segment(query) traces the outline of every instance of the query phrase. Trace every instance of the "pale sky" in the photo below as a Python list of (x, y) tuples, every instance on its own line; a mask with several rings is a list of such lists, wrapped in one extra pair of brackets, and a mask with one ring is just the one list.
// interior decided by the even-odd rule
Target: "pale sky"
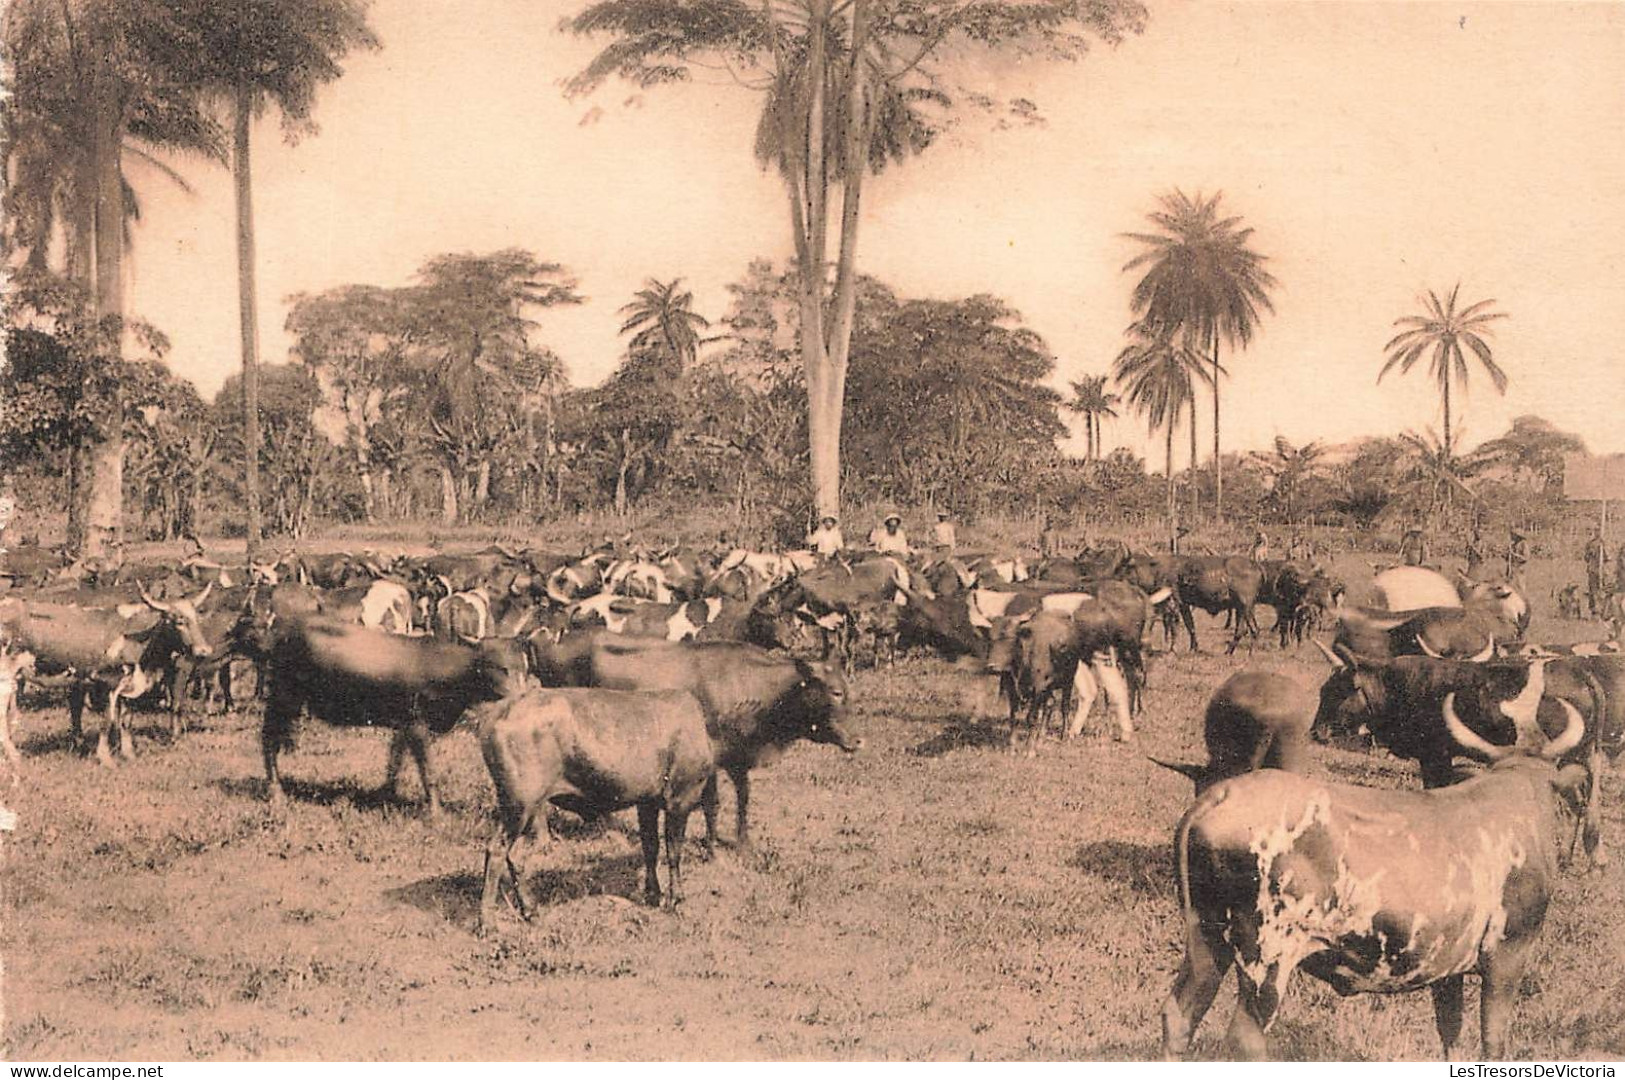
[[(1048, 125), (1000, 131), (972, 119), (917, 160), (870, 181), (858, 265), (908, 295), (946, 297), (992, 292), (1018, 308), (1059, 357), (1055, 383), (1105, 370), (1123, 343), (1131, 278), (1121, 270), (1159, 192), (1223, 190), (1226, 209), (1244, 217), (1279, 284), (1276, 309), (1224, 384), (1226, 449), (1264, 448), (1278, 433), (1298, 443), (1439, 426), (1440, 407), (1425, 370), (1374, 384), (1394, 318), (1415, 311), (1420, 290), (1461, 285), (1466, 302), (1493, 296), (1512, 317), (1496, 326), (1495, 353), (1513, 382), (1503, 399), (1479, 376), (1464, 409), (1467, 444), (1500, 434), (1513, 416), (1531, 411), (1582, 435), (1594, 452), (1625, 452), (1625, 365), (1617, 358), (1625, 297), (1625, 6), (1615, 4), (1219, 3), (1150, 0), (1147, 33), (1073, 65), (987, 70), (999, 92), (1036, 99)], [(385, 47), (350, 59), (346, 76), (320, 93), (318, 135), (287, 147), (274, 116), (257, 126), (254, 158), (263, 360), (286, 360), (286, 296), (350, 283), (403, 284), (431, 254), (522, 246), (577, 273), (588, 305), (544, 313), (541, 337), (561, 354), (578, 386), (602, 380), (623, 356), (616, 311), (649, 276), (686, 278), (704, 315), (726, 312), (725, 288), (755, 255), (783, 259), (791, 248), (783, 190), (749, 155), (757, 96), (723, 79), (638, 93), (612, 84), (589, 100), (565, 101), (558, 87), (595, 49), (555, 29), (583, 0), (374, 0), (372, 21)], [(172, 337), (171, 367), (211, 395), (239, 362), (232, 193), (226, 170), (190, 162), (191, 195), (132, 165), (144, 204), (133, 253), (131, 307)], [(1106, 426), (1106, 445), (1148, 446), (1141, 422), (1129, 416)]]

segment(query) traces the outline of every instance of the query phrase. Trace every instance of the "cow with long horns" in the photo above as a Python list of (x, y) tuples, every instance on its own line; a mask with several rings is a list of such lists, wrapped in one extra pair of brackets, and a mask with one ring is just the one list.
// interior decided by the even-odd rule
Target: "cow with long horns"
[(1345, 995), (1430, 989), (1444, 1055), (1450, 1058), (1461, 1032), (1465, 975), (1481, 978), (1481, 1052), (1489, 1061), (1506, 1059), (1507, 1026), (1528, 961), (1556, 886), (1560, 827), (1586, 781), (1583, 768), (1556, 763), (1584, 726), (1572, 706), (1564, 705), (1565, 729), (1544, 744), (1529, 726), (1515, 745), (1493, 747), (1485, 755), (1502, 759), (1487, 772), (1456, 786), (1421, 792), (1379, 790), (1263, 769), (1211, 787), (1182, 819), (1174, 835), (1178, 886), (1186, 932), (1186, 953), (1163, 1012), (1164, 1056), (1182, 1058), (1229, 968), (1237, 970), (1238, 1003), (1228, 1035), (1233, 1050), (1249, 1058), (1265, 1057), (1267, 1032), (1299, 967)]
[(1395, 756), (1419, 763), (1424, 788), (1444, 787), (1455, 779), (1451, 758), (1460, 755), (1490, 760), (1509, 747), (1536, 741), (1555, 749), (1555, 759), (1584, 765), (1591, 779), (1583, 823), (1584, 847), (1596, 865), (1607, 861), (1600, 845), (1600, 811), (1595, 789), (1602, 769), (1602, 753), (1617, 722), (1618, 709), (1610, 709), (1609, 685), (1625, 689), (1615, 674), (1587, 670), (1594, 658), (1478, 663), (1414, 656), (1380, 659), (1360, 656), (1340, 649), (1330, 656), (1338, 665), (1323, 685), (1312, 734), (1320, 740), (1364, 729)]
[(214, 652), (202, 631), (197, 606), (205, 602), (213, 586), (209, 585), (192, 599), (159, 600), (140, 589), (141, 601), (107, 610), (15, 598), (0, 601), (0, 646), (30, 651), (35, 657), (36, 684), (69, 688), (70, 724), (76, 741), (81, 735), (84, 703), (92, 690), (107, 692), (107, 719), (98, 738), (96, 757), (103, 766), (113, 766), (112, 739), (116, 734), (120, 757), (133, 758), (133, 740), (123, 721), (120, 700), (140, 698), (162, 681), (181, 651), (205, 658)]

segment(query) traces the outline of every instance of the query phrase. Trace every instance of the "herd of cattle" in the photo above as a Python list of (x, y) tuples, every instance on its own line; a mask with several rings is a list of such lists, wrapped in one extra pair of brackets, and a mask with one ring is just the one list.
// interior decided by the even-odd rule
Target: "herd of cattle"
[[(1076, 735), (1101, 688), (1118, 738), (1130, 738), (1147, 683), (1147, 642), (1156, 621), (1171, 652), (1181, 623), (1196, 650), (1195, 608), (1230, 619), (1229, 650), (1261, 634), (1254, 608), (1271, 606), (1283, 649), (1319, 625), (1336, 626), (1331, 646), (1313, 639), (1333, 667), (1317, 695), (1285, 675), (1243, 669), (1214, 692), (1205, 717), (1208, 762), (1170, 764), (1195, 780), (1197, 799), (1176, 829), (1178, 885), (1187, 933), (1185, 960), (1164, 1013), (1164, 1050), (1181, 1056), (1230, 967), (1241, 987), (1231, 1041), (1254, 1057), (1297, 968), (1346, 993), (1431, 988), (1440, 1036), (1448, 1055), (1461, 1029), (1463, 975), (1481, 975), (1483, 1053), (1503, 1057), (1508, 1007), (1564, 862), (1583, 844), (1591, 865), (1602, 865), (1598, 783), (1625, 740), (1625, 658), (1612, 643), (1554, 649), (1528, 642), (1529, 605), (1515, 587), (1402, 566), (1376, 575), (1373, 606), (1350, 606), (1343, 585), (1316, 564), (1133, 552), (1120, 544), (1034, 564), (996, 556), (912, 560), (873, 554), (821, 560), (806, 553), (647, 551), (610, 544), (582, 555), (494, 547), (471, 554), (389, 559), (374, 555), (297, 555), (234, 569), (195, 558), (178, 567), (125, 565), (94, 575), (60, 573), (46, 557), (8, 556), (0, 600), (0, 749), (17, 764), (10, 732), (19, 686), (66, 690), (76, 742), (87, 701), (106, 712), (94, 753), (107, 766), (134, 752), (121, 702), (151, 696), (166, 700), (176, 738), (194, 696), (232, 695), (250, 670), (263, 703), (262, 745), (269, 798), (283, 798), (279, 762), (302, 718), (395, 728), (385, 783), (392, 794), (409, 750), (433, 812), (432, 739), (465, 719), (474, 727), (497, 794), (497, 825), (487, 851), (479, 929), (489, 929), (504, 891), (529, 916), (524, 864), (552, 805), (588, 816), (637, 807), (649, 902), (678, 903), (687, 817), (702, 808), (708, 849), (717, 839), (718, 773), (733, 782), (738, 843), (748, 845), (749, 771), (798, 739), (858, 750), (848, 725), (847, 676), (861, 658), (884, 664), (910, 645), (997, 679), (1009, 707), (1012, 749), (1024, 723), (1031, 754), (1057, 714)], [(1305, 776), (1311, 741), (1358, 733), (1420, 767), (1424, 791), (1398, 794)], [(1490, 766), (1462, 781), (1456, 757)], [(663, 816), (668, 888), (658, 881)]]

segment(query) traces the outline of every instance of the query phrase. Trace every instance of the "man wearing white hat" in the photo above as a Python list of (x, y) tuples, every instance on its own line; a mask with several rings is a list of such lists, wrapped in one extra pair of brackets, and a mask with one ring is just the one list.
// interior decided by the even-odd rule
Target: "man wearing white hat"
[(869, 534), (868, 541), (877, 552), (905, 556), (909, 554), (909, 546), (906, 534), (902, 527), (902, 517), (897, 511), (891, 510), (886, 513), (879, 524)]
[(844, 539), (838, 524), (838, 519), (833, 515), (826, 515), (820, 521), (817, 528), (808, 534), (807, 541), (812, 551), (822, 558), (831, 558), (840, 553), (844, 546)]

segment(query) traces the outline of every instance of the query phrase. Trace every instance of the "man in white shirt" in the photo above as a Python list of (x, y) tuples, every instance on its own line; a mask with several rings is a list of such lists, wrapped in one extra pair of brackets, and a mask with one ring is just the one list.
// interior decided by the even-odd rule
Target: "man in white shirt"
[(901, 525), (902, 519), (900, 514), (894, 511), (887, 513), (880, 524), (869, 533), (868, 541), (877, 552), (904, 556), (908, 555), (910, 551), (906, 534)]
[(844, 539), (838, 525), (838, 519), (831, 514), (822, 518), (817, 528), (808, 534), (807, 541), (812, 551), (823, 558), (831, 558), (840, 553), (844, 546)]
[(956, 547), (956, 532), (949, 510), (942, 509), (937, 512), (937, 520), (932, 532), (934, 544), (938, 547), (944, 549), (947, 554), (953, 554)]

